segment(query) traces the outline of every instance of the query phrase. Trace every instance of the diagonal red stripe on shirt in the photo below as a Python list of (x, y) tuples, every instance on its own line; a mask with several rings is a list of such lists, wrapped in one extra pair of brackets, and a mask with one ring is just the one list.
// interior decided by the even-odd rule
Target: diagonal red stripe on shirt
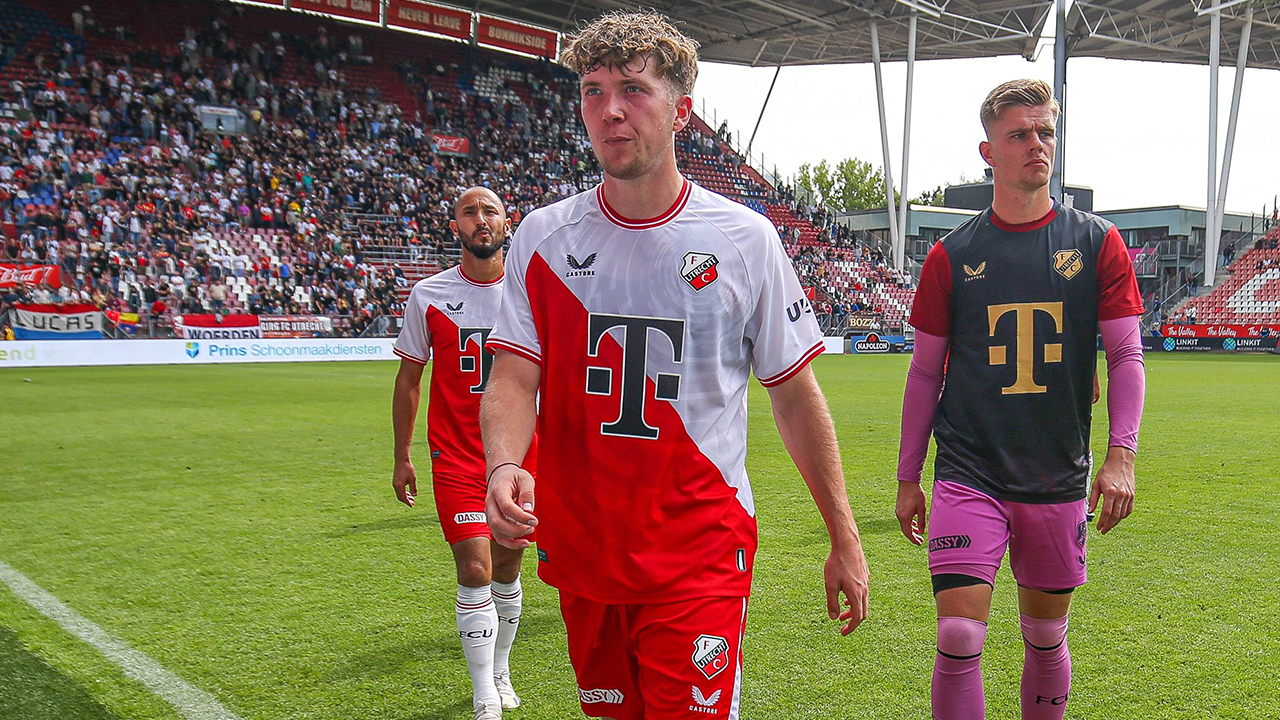
[[(756, 523), (737, 500), (737, 492), (691, 438), (673, 404), (655, 399), (654, 380), (645, 378), (645, 421), (660, 430), (655, 440), (603, 435), (600, 426), (618, 419), (623, 348), (609, 334), (601, 340), (598, 357), (587, 357), (588, 310), (541, 256), (535, 253), (528, 265), (526, 281), (543, 358), (538, 426), (539, 447), (537, 492), (538, 542), (547, 559), (538, 566), (542, 580), (567, 592), (600, 603), (669, 602), (696, 597), (749, 595), (750, 573), (736, 570), (737, 549), (745, 549), (749, 568), (756, 550)], [(590, 395), (584, 392), (588, 365), (612, 369), (612, 396)], [(672, 351), (666, 340), (650, 338), (649, 355)], [(686, 364), (681, 393), (696, 392)], [(635, 308), (635, 315), (645, 315), (645, 308)]]

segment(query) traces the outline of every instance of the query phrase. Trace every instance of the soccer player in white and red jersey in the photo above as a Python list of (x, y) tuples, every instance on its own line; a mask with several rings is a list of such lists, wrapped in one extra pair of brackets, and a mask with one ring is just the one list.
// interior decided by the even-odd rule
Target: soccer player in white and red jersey
[[(932, 685), (932, 716), (937, 720), (981, 720), (986, 714), (980, 663), (996, 574), (1007, 549), (1018, 593), (1025, 650), (1020, 710), (1024, 720), (1063, 720), (1072, 680), (1066, 632), (1073, 590), (1086, 581), (1087, 512), (1101, 504), (1097, 529), (1106, 534), (1132, 512), (1134, 497), (1134, 464), (1145, 386), (1139, 319), (1143, 309), (1134, 271), (1123, 239), (1112, 222), (1056, 203), (1049, 194), (1058, 106), (1046, 82), (1016, 79), (993, 89), (979, 112), (987, 137), (978, 148), (993, 171), (993, 206), (937, 242), (924, 263), (911, 318), (917, 336), (904, 399), (896, 513), (905, 536), (919, 546), (927, 526), (929, 563), (938, 612), (937, 647)], [(1100, 332), (1107, 358), (1109, 433), (1108, 454), (1089, 493), (1091, 403), (1097, 399), (1097, 338)], [(930, 518), (920, 480), (931, 433), (938, 443)]]
[[(776, 424), (826, 523), (832, 547), (824, 568), (828, 612), (849, 632), (867, 615), (867, 568), (846, 492), (833, 424), (809, 364), (824, 348), (816, 320), (775, 229), (763, 215), (688, 182), (677, 169), (673, 136), (691, 121), (691, 93), (697, 70), (696, 46), (659, 14), (617, 12), (595, 20), (567, 44), (562, 61), (580, 76), (582, 118), (605, 175), (602, 185), (527, 215), (512, 242), (501, 316), (488, 344), (498, 352), (480, 415), (489, 475), (488, 517), (497, 541), (518, 548), (537, 525), (539, 576), (558, 589), (581, 706), (587, 715), (625, 720), (739, 717), (741, 647), (757, 541), (755, 504), (745, 468), (748, 384), (752, 370), (770, 394)], [(533, 476), (518, 466), (536, 427), (540, 446), (536, 498)]]
[[(417, 282), (411, 292), (404, 315), (404, 325), (393, 350), (402, 359), (394, 390), (395, 466), (392, 485), (399, 500), (412, 508), (417, 493), (416, 471), (409, 455), (419, 403), (421, 377), (427, 361), (432, 360), (427, 439), (431, 454), (434, 499), (446, 541), (451, 545), (457, 572), (456, 622), (473, 685), (473, 702), (476, 720), (501, 718), (501, 709), (521, 704), (510, 681), (509, 656), (523, 608), (520, 569), (523, 551), (494, 544), (485, 516), (485, 464), (479, 428), (480, 403), (494, 356), (483, 348), (498, 316), (503, 290), (503, 247), (511, 227), (499, 197), (486, 187), (467, 189), (456, 202), (451, 228), (462, 244), (462, 264)], [(520, 456), (524, 469), (533, 472), (534, 449)]]

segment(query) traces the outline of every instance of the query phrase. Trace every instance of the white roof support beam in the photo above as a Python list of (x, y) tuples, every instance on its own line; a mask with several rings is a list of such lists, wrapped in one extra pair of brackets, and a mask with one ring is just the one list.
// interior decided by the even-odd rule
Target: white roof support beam
[(1207, 177), (1206, 225), (1204, 271), (1204, 284), (1211, 287), (1214, 283), (1218, 251), (1218, 231), (1215, 226), (1217, 217), (1216, 206), (1217, 185), (1216, 181), (1217, 161), (1218, 114), (1219, 105), (1218, 90), (1219, 71), (1221, 15), (1215, 12), (1211, 17), (1210, 49), (1208, 152)]
[[(887, 128), (878, 28), (875, 20), (869, 25), (876, 91), (883, 160), (883, 170), (886, 204), (890, 233), (891, 248), (896, 256), (898, 231), (897, 222), (897, 211), (894, 195)], [(895, 264), (900, 268), (901, 264), (895, 256)]]
[[(1218, 235), (1214, 243), (1215, 252), (1212, 265), (1216, 268), (1221, 239), (1221, 230), (1224, 220), (1226, 198), (1238, 120), (1243, 81), (1246, 64), (1253, 19), (1253, 9), (1251, 4), (1247, 9), (1245, 23), (1242, 31), (1237, 60), (1224, 154), (1223, 163), (1215, 209), (1215, 229)], [(1206, 284), (1211, 283), (1212, 277), (1208, 272), (1210, 260), (1206, 246)]]
[(893, 244), (893, 265), (900, 270), (904, 268), (905, 260), (905, 243), (907, 232), (908, 210), (908, 176), (912, 121), (913, 86), (915, 60), (917, 15), (913, 13), (910, 20), (907, 57), (906, 90), (904, 118), (903, 155), (901, 170), (901, 184), (898, 229), (898, 235)]
[(1066, 38), (1067, 31), (1066, 22), (1066, 0), (1056, 0), (1056, 25), (1054, 45), (1054, 93), (1059, 105), (1059, 112), (1055, 129), (1057, 141), (1053, 170), (1050, 180), (1050, 192), (1052, 196), (1065, 203), (1065, 160), (1066, 140), (1065, 136), (1066, 102), (1066, 68), (1068, 53)]

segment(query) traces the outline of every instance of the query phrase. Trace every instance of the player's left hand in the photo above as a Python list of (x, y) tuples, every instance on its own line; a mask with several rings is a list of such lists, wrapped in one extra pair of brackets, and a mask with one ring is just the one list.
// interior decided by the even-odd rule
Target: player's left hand
[[(864, 553), (859, 540), (855, 537), (852, 543), (834, 545), (824, 565), (824, 577), (829, 617), (846, 622), (841, 629), (841, 635), (848, 635), (868, 616), (869, 573)], [(840, 612), (840, 595), (843, 591), (847, 610)]]
[(1095, 371), (1093, 381), (1092, 404), (1097, 404), (1099, 401), (1101, 396), (1099, 379), (1097, 372)]
[(1121, 521), (1130, 515), (1133, 509), (1135, 495), (1134, 452), (1127, 448), (1113, 446), (1108, 449), (1107, 457), (1098, 473), (1093, 485), (1089, 501), (1089, 512), (1096, 512), (1100, 497), (1102, 501), (1102, 512), (1098, 515), (1097, 530), (1104, 535)]
[(417, 493), (416, 484), (416, 471), (411, 461), (407, 459), (395, 463), (392, 482), (395, 493), (398, 500), (410, 507), (414, 506)]

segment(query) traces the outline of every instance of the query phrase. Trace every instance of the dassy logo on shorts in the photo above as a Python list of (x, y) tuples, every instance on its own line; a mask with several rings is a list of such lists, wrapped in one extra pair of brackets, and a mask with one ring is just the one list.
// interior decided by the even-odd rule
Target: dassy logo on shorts
[(952, 535), (929, 539), (928, 551), (931, 552), (954, 549), (967, 548), (971, 545), (971, 538), (967, 535)]
[(692, 658), (693, 663), (707, 679), (712, 679), (728, 667), (728, 644), (725, 638), (718, 636), (702, 634), (694, 642), (695, 648)]
[(487, 523), (487, 519), (485, 513), (481, 512), (464, 512), (455, 514), (454, 521), (456, 524)]
[(624, 694), (620, 691), (616, 689), (585, 689), (579, 688), (579, 694), (581, 703), (586, 704), (605, 703), (610, 704), (622, 704), (624, 700)]

